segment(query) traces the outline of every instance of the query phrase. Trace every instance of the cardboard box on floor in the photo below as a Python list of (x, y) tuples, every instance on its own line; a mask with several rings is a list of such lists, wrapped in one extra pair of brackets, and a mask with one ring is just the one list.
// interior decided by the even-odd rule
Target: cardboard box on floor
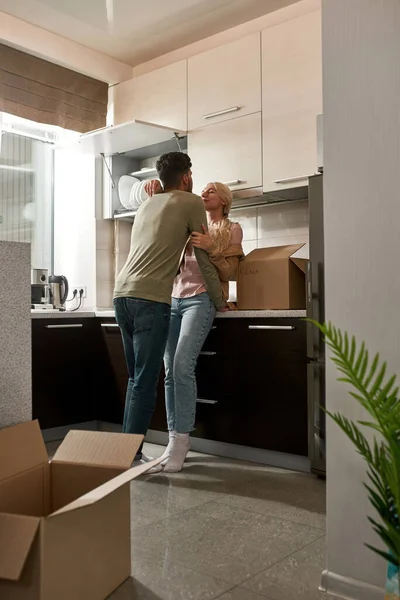
[(239, 310), (273, 310), (302, 309), (306, 308), (306, 295), (305, 276), (308, 259), (308, 245), (301, 244), (257, 249), (251, 252), (239, 263), (237, 287), (237, 305)]
[(160, 461), (129, 469), (144, 436), (83, 431), (70, 431), (50, 463), (37, 420), (12, 427), (0, 430), (0, 598), (7, 600), (103, 600), (131, 575), (130, 492), (129, 482)]

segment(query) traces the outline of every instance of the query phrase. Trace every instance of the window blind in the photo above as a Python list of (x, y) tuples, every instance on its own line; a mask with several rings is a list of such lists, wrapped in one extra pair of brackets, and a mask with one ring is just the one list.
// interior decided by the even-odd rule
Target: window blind
[(0, 44), (0, 111), (8, 113), (40, 123), (58, 126), (78, 132), (84, 133), (106, 126), (106, 120), (108, 97), (108, 84), (94, 79), (5, 45)]

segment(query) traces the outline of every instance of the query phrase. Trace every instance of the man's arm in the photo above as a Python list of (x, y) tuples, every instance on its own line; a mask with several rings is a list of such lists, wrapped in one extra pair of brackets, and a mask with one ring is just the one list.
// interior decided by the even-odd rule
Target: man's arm
[[(206, 251), (194, 247), (195, 255), (203, 278), (206, 289), (218, 311), (227, 305), (223, 299), (221, 283), (216, 269), (210, 260)], [(198, 197), (194, 197), (190, 212), (188, 225), (190, 234), (194, 231), (203, 233), (202, 225), (207, 226), (207, 219), (206, 214), (202, 200)]]

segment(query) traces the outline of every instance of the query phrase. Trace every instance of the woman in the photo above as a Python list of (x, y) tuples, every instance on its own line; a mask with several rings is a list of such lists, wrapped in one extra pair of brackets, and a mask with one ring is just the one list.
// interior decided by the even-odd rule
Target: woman
[[(203, 225), (203, 233), (193, 233), (187, 245), (179, 272), (174, 282), (170, 328), (164, 359), (165, 371), (165, 393), (169, 441), (160, 470), (170, 473), (180, 471), (190, 447), (189, 434), (194, 428), (197, 393), (195, 371), (197, 359), (215, 318), (216, 310), (205, 288), (193, 249), (199, 248), (207, 252), (219, 275), (223, 289), (224, 298), (228, 300), (230, 280), (235, 280), (239, 261), (243, 256), (242, 243), (243, 232), (240, 225), (231, 221), (228, 216), (232, 203), (232, 194), (229, 188), (221, 183), (209, 183), (201, 194), (207, 214), (208, 229)], [(149, 196), (162, 190), (158, 181), (151, 181), (145, 186)]]

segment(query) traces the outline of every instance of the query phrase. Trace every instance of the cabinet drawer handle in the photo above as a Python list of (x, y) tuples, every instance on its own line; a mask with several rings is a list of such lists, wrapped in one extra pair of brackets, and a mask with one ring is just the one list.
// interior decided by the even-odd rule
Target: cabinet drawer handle
[(80, 328), (84, 327), (82, 323), (78, 324), (62, 324), (46, 325), (45, 327), (48, 329), (65, 329)]
[(115, 323), (101, 323), (101, 327), (108, 328), (110, 327), (115, 328), (119, 327), (119, 325)]
[(228, 187), (230, 187), (238, 185), (242, 183), (244, 183), (245, 182), (239, 179), (238, 179), (230, 181), (224, 182), (222, 183)]
[(217, 329), (217, 326), (213, 326), (212, 325), (211, 330), (213, 330)]
[(282, 179), (276, 180), (272, 183), (279, 184), (284, 184), (288, 183), (301, 181), (309, 179), (310, 175), (303, 175), (301, 176), (296, 176)]
[(262, 325), (250, 325), (247, 327), (251, 330), (281, 330), (285, 331), (294, 330), (296, 326), (282, 326)]
[(201, 350), (200, 355), (205, 356), (214, 356), (218, 353), (217, 352), (211, 351), (202, 351)]
[(203, 119), (211, 119), (215, 117), (227, 114), (238, 111), (242, 108), (238, 106), (234, 106), (234, 107), (227, 108), (222, 110), (211, 113), (204, 115), (203, 114)]
[(196, 401), (197, 403), (206, 404), (214, 405), (218, 403), (219, 402), (215, 400), (199, 399), (199, 397)]

